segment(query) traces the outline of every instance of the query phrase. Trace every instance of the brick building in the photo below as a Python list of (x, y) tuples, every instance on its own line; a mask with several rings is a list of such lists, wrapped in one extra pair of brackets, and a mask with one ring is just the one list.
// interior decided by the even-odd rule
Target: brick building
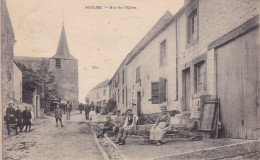
[(11, 21), (6, 4), (6, 0), (2, 0), (1, 3), (1, 98), (3, 109), (4, 110), (8, 105), (7, 103), (12, 100), (13, 100), (14, 96), (14, 87), (13, 89), (14, 81), (14, 71), (13, 67), (14, 63), (13, 58), (14, 44), (15, 42), (13, 29)]

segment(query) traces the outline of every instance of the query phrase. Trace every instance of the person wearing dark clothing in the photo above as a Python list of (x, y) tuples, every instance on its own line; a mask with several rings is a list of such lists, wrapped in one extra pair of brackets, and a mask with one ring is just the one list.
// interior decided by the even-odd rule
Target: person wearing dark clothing
[(112, 117), (107, 116), (106, 119), (107, 117), (107, 121), (105, 123), (103, 129), (102, 127), (102, 131), (97, 137), (97, 138), (104, 137), (104, 134), (109, 131), (112, 131), (113, 129), (113, 124), (111, 118)]
[(62, 113), (63, 111), (65, 115), (66, 108), (66, 104), (62, 103), (60, 106), (60, 107), (62, 111)]
[(22, 113), (19, 106), (17, 106), (17, 110), (15, 112), (15, 116), (17, 120), (17, 127), (21, 128), (20, 129), (20, 132), (22, 132), (23, 128), (23, 120)]
[(30, 111), (29, 111), (27, 106), (25, 106), (25, 110), (22, 112), (23, 122), (26, 127), (25, 130), (26, 133), (29, 125), (29, 133), (31, 130), (31, 120), (32, 116)]
[(82, 112), (84, 109), (84, 105), (85, 104), (81, 103), (79, 105), (80, 114), (82, 114)]
[(10, 135), (10, 126), (14, 126), (15, 131), (16, 129), (16, 134), (18, 134), (17, 128), (17, 124), (15, 114), (15, 109), (13, 107), (14, 103), (13, 102), (9, 102), (9, 105), (6, 109), (6, 115), (5, 119), (7, 127), (8, 135)]
[(58, 121), (60, 121), (61, 127), (64, 127), (62, 123), (62, 109), (61, 111), (60, 106), (61, 105), (57, 104), (57, 108), (55, 109), (55, 113), (56, 125), (58, 128)]
[(89, 112), (91, 111), (91, 107), (89, 105), (85, 105), (85, 112), (86, 120), (89, 120)]

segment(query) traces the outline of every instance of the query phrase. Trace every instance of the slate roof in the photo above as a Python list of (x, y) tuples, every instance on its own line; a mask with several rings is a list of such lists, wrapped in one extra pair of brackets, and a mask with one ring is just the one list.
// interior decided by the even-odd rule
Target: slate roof
[(128, 64), (129, 64), (150, 42), (164, 29), (173, 21), (174, 17), (169, 11), (166, 11), (166, 12), (157, 22), (151, 29), (140, 41), (132, 50), (129, 54), (130, 56), (129, 60), (125, 63)]
[(107, 86), (110, 80), (108, 79), (106, 80), (105, 80), (100, 83), (91, 90), (93, 90)]
[(62, 30), (61, 32), (59, 41), (56, 53), (55, 55), (50, 58), (53, 59), (58, 59), (56, 58), (63, 59), (71, 59), (76, 60), (76, 58), (71, 55), (69, 50), (66, 36), (64, 25), (62, 26)]

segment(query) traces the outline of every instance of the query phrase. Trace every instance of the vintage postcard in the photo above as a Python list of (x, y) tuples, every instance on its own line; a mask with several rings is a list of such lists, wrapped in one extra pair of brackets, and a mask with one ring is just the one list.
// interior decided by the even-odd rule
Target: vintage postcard
[(79, 160), (83, 159), (106, 160), (181, 159), (260, 159), (260, 67), (259, 18), (260, 0), (254, 0), (60, 0), (1, 0), (1, 95), (1, 114), (2, 125), (1, 129), (2, 139), (1, 151), (3, 160)]

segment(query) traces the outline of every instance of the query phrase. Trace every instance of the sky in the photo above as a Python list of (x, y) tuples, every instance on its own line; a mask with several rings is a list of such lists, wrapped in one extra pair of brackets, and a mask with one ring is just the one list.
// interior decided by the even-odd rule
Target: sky
[[(174, 15), (183, 5), (183, 0), (24, 0), (20, 1), (14, 0), (6, 0), (14, 31), (16, 41), (14, 51), (14, 56), (45, 57), (52, 57), (56, 52), (60, 34), (63, 24), (64, 24), (69, 48), (71, 55), (78, 59), (79, 85), (79, 101), (83, 102), (89, 91), (99, 83), (106, 79), (110, 79), (114, 74), (126, 56), (152, 27), (167, 10)], [(131, 6), (137, 9), (109, 9), (110, 6), (116, 7)], [(87, 9), (87, 6), (102, 6), (102, 9)]]

